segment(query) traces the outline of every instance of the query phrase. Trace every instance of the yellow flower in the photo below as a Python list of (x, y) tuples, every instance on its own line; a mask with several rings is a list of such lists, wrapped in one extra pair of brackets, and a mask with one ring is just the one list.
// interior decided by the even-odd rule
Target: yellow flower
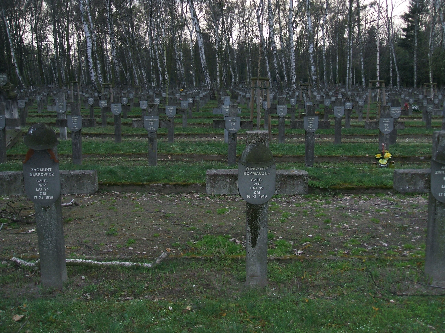
[(391, 158), (392, 155), (388, 152), (387, 151), (384, 155), (384, 158), (387, 159)]
[(378, 162), (383, 165), (387, 164), (387, 160), (385, 159), (380, 159)]
[(375, 155), (375, 158), (379, 159), (383, 156), (379, 153)]

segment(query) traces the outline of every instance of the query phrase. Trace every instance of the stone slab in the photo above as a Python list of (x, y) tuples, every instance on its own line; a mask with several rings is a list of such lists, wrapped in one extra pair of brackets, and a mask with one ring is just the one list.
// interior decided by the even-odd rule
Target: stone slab
[[(61, 190), (61, 194), (94, 194), (98, 189), (98, 182), (97, 171), (93, 170), (60, 170)], [(17, 195), (25, 195), (23, 175), (23, 171), (7, 171), (3, 172), (0, 172), (0, 196)]]
[[(212, 195), (238, 195), (238, 169), (209, 169), (206, 173), (206, 193)], [(285, 195), (308, 194), (308, 173), (303, 170), (276, 170), (276, 183), (275, 194)]]
[(431, 169), (396, 169), (393, 176), (393, 188), (397, 191), (401, 193), (429, 193), (430, 189), (430, 177)]

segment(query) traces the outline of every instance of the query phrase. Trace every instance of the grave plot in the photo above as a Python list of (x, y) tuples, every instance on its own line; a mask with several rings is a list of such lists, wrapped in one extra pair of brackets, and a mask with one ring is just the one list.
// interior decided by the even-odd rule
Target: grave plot
[[(101, 126), (102, 110), (97, 96), (92, 105), (86, 98), (81, 106), (82, 126), (81, 132), (82, 144), (81, 166), (75, 168), (98, 169), (100, 184), (148, 184), (159, 183), (188, 185), (205, 183), (205, 170), (212, 168), (229, 168), (227, 161), (229, 146), (224, 140), (224, 127), (215, 126), (215, 120), (222, 119), (213, 113), (224, 101), (209, 100), (198, 107), (195, 103), (191, 105), (186, 127), (183, 126), (183, 119), (179, 116), (168, 118), (163, 101), (159, 100), (159, 104), (153, 103), (154, 99), (147, 102), (148, 109), (159, 108), (159, 127), (156, 133), (156, 160), (148, 161), (149, 145), (151, 139), (147, 140), (147, 129), (143, 127), (145, 105), (141, 108), (140, 100), (134, 99), (125, 117), (121, 116), (120, 143), (116, 136), (116, 129), (110, 110), (105, 128)], [(318, 120), (318, 128), (311, 132), (312, 154), (308, 164), (304, 123), (309, 119), (301, 99), (281, 98), (278, 109), (278, 100), (271, 100), (270, 123), (271, 149), (279, 169), (303, 169), (309, 171), (311, 188), (355, 188), (359, 187), (392, 188), (392, 169), (379, 170), (374, 156), (380, 151), (378, 117), (380, 108), (373, 101), (368, 110), (357, 102), (346, 106), (349, 114), (349, 128), (345, 128), (345, 118), (335, 116), (334, 112), (323, 103), (335, 104), (331, 99), (321, 96), (313, 104), (313, 114)], [(443, 120), (441, 114), (433, 113), (431, 120), (431, 129), (426, 129), (421, 113), (413, 112), (399, 115), (396, 125), (402, 128), (397, 130), (397, 142), (386, 147), (392, 153), (395, 168), (428, 168), (428, 161), (431, 154), (431, 134), (441, 128)], [(57, 113), (46, 108), (40, 111), (35, 103), (28, 107), (27, 125), (42, 122), (52, 126), (58, 134), (62, 127), (57, 126)], [(245, 134), (248, 129), (243, 126), (250, 121), (249, 101), (241, 98), (242, 104), (238, 104), (240, 125), (237, 135), (235, 153), (238, 160), (245, 146)], [(63, 168), (73, 168), (71, 138), (61, 139), (58, 150)], [(19, 169), (18, 161), (25, 152), (25, 147), (20, 143), (8, 150), (9, 166), (3, 170)], [(169, 124), (174, 124), (174, 142), (169, 142)], [(168, 103), (179, 105), (172, 100)], [(262, 118), (260, 126), (265, 125)], [(284, 105), (288, 111), (284, 114)]]

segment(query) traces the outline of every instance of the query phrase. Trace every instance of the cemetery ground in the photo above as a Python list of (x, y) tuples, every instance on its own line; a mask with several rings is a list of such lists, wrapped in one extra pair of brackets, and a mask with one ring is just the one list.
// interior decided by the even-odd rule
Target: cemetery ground
[[(444, 330), (444, 290), (431, 286), (424, 273), (425, 246), (428, 200), (428, 194), (397, 194), (392, 189), (392, 168), (376, 168), (374, 156), (378, 151), (376, 133), (356, 127), (346, 130), (342, 145), (332, 145), (332, 131), (320, 130), (317, 139), (315, 167), (304, 167), (304, 139), (300, 130), (290, 130), (285, 144), (270, 143), (279, 169), (303, 169), (309, 172), (309, 195), (274, 196), (269, 203), (268, 264), (268, 287), (258, 290), (245, 288), (245, 202), (238, 196), (212, 196), (205, 193), (205, 170), (209, 168), (228, 168), (226, 161), (227, 147), (222, 141), (222, 133), (212, 130), (210, 121), (194, 119), (198, 125), (178, 130), (174, 143), (167, 143), (160, 130), (158, 167), (147, 167), (145, 132), (127, 128), (122, 144), (112, 143), (113, 127), (84, 129), (83, 166), (70, 164), (70, 140), (61, 141), (58, 148), (61, 169), (94, 169), (98, 171), (100, 191), (92, 195), (64, 195), (62, 212), (67, 259), (145, 263), (153, 263), (153, 267), (131, 267), (68, 263), (68, 281), (62, 291), (41, 288), (38, 267), (19, 265), (9, 259), (15, 256), (33, 264), (38, 259), (37, 242), (32, 203), (23, 197), (2, 197), (0, 228), (0, 328), (2, 332), (188, 332), (439, 332)], [(431, 151), (431, 133), (441, 127), (441, 120), (433, 119), (433, 130), (421, 129), (421, 121), (414, 118), (405, 120), (413, 124), (399, 133), (398, 143), (390, 148), (396, 168), (428, 168)], [(19, 170), (26, 150), (20, 141), (8, 150), (8, 162), (0, 166), (2, 170)], [(47, 119), (35, 114), (31, 121)], [(238, 157), (244, 148), (240, 139)]]

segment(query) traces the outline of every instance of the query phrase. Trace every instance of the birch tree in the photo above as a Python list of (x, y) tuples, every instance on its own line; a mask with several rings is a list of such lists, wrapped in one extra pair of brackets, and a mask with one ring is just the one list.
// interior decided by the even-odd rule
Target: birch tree
[(205, 81), (207, 88), (211, 88), (211, 82), (209, 73), (206, 60), (204, 48), (204, 43), (199, 23), (198, 17), (197, 17), (194, 5), (193, 0), (188, 0), (191, 18), (193, 23), (194, 28), (198, 44), (202, 70), (204, 75)]
[(263, 19), (264, 11), (264, 2), (263, 0), (259, 0), (259, 2), (256, 9), (256, 15), (258, 28), (259, 38), (259, 45), (261, 56), (259, 57), (258, 66), (258, 72), (260, 75), (260, 69), (261, 59), (264, 59), (266, 68), (266, 75), (269, 80), (270, 87), (272, 87), (272, 83), (270, 69), (267, 54), (267, 50), (264, 37)]
[(361, 28), (362, 23), (361, 22), (361, 9), (360, 0), (357, 0), (356, 4), (357, 12), (357, 33), (360, 62), (361, 75), (362, 87), (364, 90), (366, 87), (366, 83), (364, 65), (363, 44), (363, 38)]
[(90, 32), (89, 27), (84, 17), (85, 15), (85, 8), (83, 0), (78, 0), (79, 7), (80, 9), (83, 26), (86, 42), (87, 57), (88, 61), (90, 78), (92, 83), (96, 88), (98, 87), (96, 79), (96, 75), (94, 66), (93, 62), (92, 51), (92, 41)]
[[(400, 88), (400, 78), (394, 44), (394, 34), (393, 30), (394, 30), (392, 17), (393, 19), (393, 14), (394, 6), (391, 0), (391, 6), (388, 5), (388, 0), (384, 0), (386, 1), (386, 13), (387, 35), (387, 41), (389, 45), (390, 49), (390, 56), (393, 62), (394, 62), (394, 66), (396, 73), (396, 82), (397, 88)], [(390, 65), (391, 83), (392, 86), (392, 69)], [(391, 13), (389, 15), (389, 9), (391, 9)]]
[(9, 43), (11, 58), (13, 62), (13, 66), (18, 80), (21, 86), (25, 86), (24, 81), (20, 72), (19, 69), (16, 57), (14, 44), (13, 44), (9, 27), (9, 23), (6, 17), (4, 8), (2, 8), (2, 20), (3, 20), (7, 36)]
[(107, 13), (107, 23), (110, 41), (111, 51), (111, 58), (112, 66), (111, 75), (118, 83), (119, 81), (119, 76), (120, 68), (116, 53), (116, 43), (114, 31), (113, 17), (112, 6), (112, 0), (104, 0), (106, 1)]
[(353, 28), (353, 0), (349, 0), (348, 9), (348, 27), (347, 52), (347, 63), (346, 88), (348, 91), (351, 87), (352, 83), (352, 50)]
[(322, 52), (323, 72), (323, 83), (326, 87), (328, 81), (327, 80), (327, 70), (326, 49), (326, 28), (328, 12), (328, 0), (326, 0), (324, 4), (324, 12), (323, 12), (321, 28), (322, 34)]
[(284, 31), (282, 26), (281, 13), (281, 6), (278, 0), (277, 3), (277, 14), (278, 20), (279, 34), (279, 38), (281, 50), (280, 55), (281, 53), (281, 60), (285, 85), (287, 86), (288, 82), (288, 75), (287, 64), (286, 59), (287, 59), (285, 50), (286, 50), (285, 40)]
[(275, 19), (274, 18), (273, 8), (272, 7), (271, 0), (268, 0), (268, 5), (267, 3), (268, 11), (268, 17), (269, 39), (269, 44), (272, 51), (272, 55), (273, 59), (272, 59), (275, 72), (275, 77), (277, 84), (280, 84), (280, 79), (278, 63), (277, 58), (277, 49), (275, 41), (274, 24)]
[(314, 35), (312, 22), (311, 13), (310, 0), (306, 0), (306, 17), (307, 21), (308, 41), (308, 54), (309, 52), (310, 69), (311, 83), (314, 87), (317, 83), (317, 79), (315, 63), (314, 58)]
[(291, 87), (294, 91), (296, 88), (296, 75), (295, 60), (296, 62), (295, 55), (294, 36), (293, 15), (294, 9), (293, 4), (293, 0), (289, 0), (288, 20), (289, 42), (290, 65), (291, 84), (293, 86)]

